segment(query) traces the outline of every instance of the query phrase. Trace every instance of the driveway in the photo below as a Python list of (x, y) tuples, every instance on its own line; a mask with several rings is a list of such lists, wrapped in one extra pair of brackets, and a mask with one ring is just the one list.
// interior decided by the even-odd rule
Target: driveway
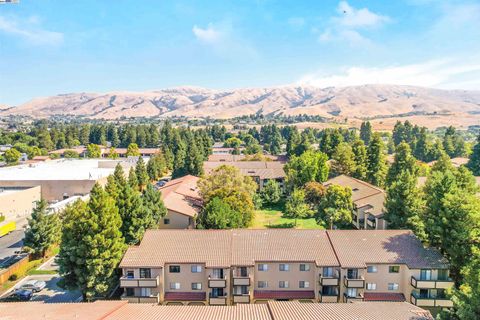
[[(71, 291), (62, 289), (57, 286), (57, 282), (62, 278), (57, 274), (51, 275), (34, 275), (26, 277), (16, 285), (16, 287), (20, 286), (23, 282), (30, 280), (42, 280), (46, 282), (46, 286), (41, 292), (35, 293), (32, 298), (32, 301), (42, 301), (48, 303), (69, 302), (73, 302), (78, 301), (81, 297), (81, 293), (78, 291)], [(1, 297), (5, 297), (10, 294), (11, 290), (7, 292)]]
[(9, 260), (15, 256), (15, 251), (20, 251), (23, 245), (24, 232), (22, 228), (22, 230), (16, 230), (7, 235), (0, 238), (0, 268), (3, 265), (7, 265)]

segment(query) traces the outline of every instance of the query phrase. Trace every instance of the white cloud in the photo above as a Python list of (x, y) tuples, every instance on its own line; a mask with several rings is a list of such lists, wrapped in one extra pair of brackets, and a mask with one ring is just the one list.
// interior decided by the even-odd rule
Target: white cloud
[(357, 9), (353, 7), (345, 1), (341, 1), (337, 7), (337, 15), (331, 18), (327, 27), (319, 36), (318, 39), (321, 42), (342, 41), (354, 46), (361, 45), (367, 45), (372, 44), (371, 40), (360, 32), (360, 29), (369, 29), (380, 26), (392, 20), (387, 16), (375, 13), (366, 8)]
[(253, 46), (238, 33), (238, 31), (234, 30), (232, 23), (229, 21), (222, 21), (218, 23), (209, 23), (206, 28), (195, 25), (193, 26), (192, 31), (196, 39), (200, 42), (213, 50), (218, 55), (225, 58), (252, 58), (257, 56), (257, 53)]
[(9, 35), (20, 38), (32, 45), (57, 45), (62, 43), (64, 38), (63, 33), (46, 30), (41, 27), (39, 21), (38, 17), (33, 17), (23, 20), (12, 17), (8, 18), (0, 16), (0, 32)]
[(217, 43), (221, 40), (223, 36), (223, 32), (219, 30), (210, 23), (209, 23), (207, 27), (206, 28), (202, 28), (195, 25), (193, 26), (192, 31), (197, 39), (202, 42), (213, 44), (213, 43)]
[(446, 59), (433, 60), (422, 63), (398, 66), (389, 66), (381, 68), (357, 67), (352, 67), (344, 68), (340, 74), (330, 75), (319, 73), (308, 74), (302, 77), (297, 83), (304, 85), (310, 85), (320, 87), (328, 87), (333, 86), (338, 87), (369, 84), (385, 84), (410, 85), (451, 89), (480, 89), (480, 63), (476, 62), (460, 62), (460, 60)]
[(334, 18), (338, 23), (344, 26), (349, 27), (372, 27), (380, 25), (386, 22), (390, 21), (390, 17), (374, 13), (367, 8), (356, 9), (351, 6), (345, 1), (341, 1), (338, 6), (337, 9), (339, 16)]

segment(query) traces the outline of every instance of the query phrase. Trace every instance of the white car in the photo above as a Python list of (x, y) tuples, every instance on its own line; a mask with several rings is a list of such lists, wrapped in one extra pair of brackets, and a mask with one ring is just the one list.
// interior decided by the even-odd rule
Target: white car
[(16, 286), (16, 290), (30, 290), (33, 292), (39, 292), (44, 289), (46, 285), (45, 281), (37, 280), (29, 280), (17, 287)]

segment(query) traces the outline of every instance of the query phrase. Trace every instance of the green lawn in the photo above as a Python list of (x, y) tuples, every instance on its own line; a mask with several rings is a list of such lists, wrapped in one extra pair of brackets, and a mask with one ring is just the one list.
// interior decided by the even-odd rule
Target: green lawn
[(251, 229), (274, 228), (286, 228), (309, 229), (324, 229), (324, 227), (316, 223), (315, 219), (311, 218), (307, 219), (297, 219), (295, 227), (295, 219), (287, 218), (283, 217), (284, 203), (280, 203), (280, 204), (272, 206), (266, 206), (260, 210), (255, 211), (255, 217)]

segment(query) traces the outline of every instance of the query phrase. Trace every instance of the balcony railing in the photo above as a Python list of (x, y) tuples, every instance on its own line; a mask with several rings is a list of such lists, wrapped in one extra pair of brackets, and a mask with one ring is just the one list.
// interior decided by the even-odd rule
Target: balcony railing
[(337, 303), (339, 299), (339, 297), (338, 293), (332, 294), (322, 294), (320, 291), (320, 302), (327, 303)]
[(210, 294), (209, 297), (209, 304), (212, 305), (226, 305), (227, 303), (227, 297), (226, 295), (220, 296)]
[(345, 287), (350, 288), (364, 288), (365, 286), (365, 281), (363, 277), (364, 276), (357, 277), (359, 278), (349, 278), (346, 276), (344, 276), (344, 283)]
[(250, 286), (250, 278), (248, 277), (243, 277), (241, 278), (233, 278), (233, 285), (236, 286)]
[(343, 300), (345, 302), (359, 301), (363, 301), (364, 298), (362, 293), (360, 293), (356, 296), (355, 297), (349, 296), (348, 297), (347, 293), (344, 293)]
[(226, 288), (226, 279), (225, 275), (223, 278), (218, 278), (209, 276), (208, 280), (208, 284), (209, 288)]
[(124, 294), (121, 297), (122, 300), (126, 300), (130, 303), (154, 303), (158, 304), (160, 302), (159, 299), (159, 293), (149, 296), (128, 296)]
[(143, 287), (150, 288), (154, 288), (159, 286), (159, 276), (158, 276), (154, 278), (129, 278), (124, 276), (120, 278), (120, 287), (128, 288)]
[(320, 281), (319, 279), (320, 285), (325, 286), (338, 286), (339, 284), (339, 278), (338, 276), (334, 276), (328, 277), (320, 276)]
[(414, 288), (423, 289), (447, 289), (453, 286), (454, 284), (453, 280), (449, 278), (442, 280), (443, 279), (439, 279), (433, 280), (435, 279), (426, 280), (412, 276), (411, 279), (411, 284)]
[(421, 307), (453, 307), (453, 302), (449, 299), (447, 297), (428, 295), (427, 296), (421, 295), (417, 293), (412, 293), (410, 297), (410, 302), (414, 305)]
[(233, 302), (236, 303), (250, 303), (250, 294), (233, 294)]

